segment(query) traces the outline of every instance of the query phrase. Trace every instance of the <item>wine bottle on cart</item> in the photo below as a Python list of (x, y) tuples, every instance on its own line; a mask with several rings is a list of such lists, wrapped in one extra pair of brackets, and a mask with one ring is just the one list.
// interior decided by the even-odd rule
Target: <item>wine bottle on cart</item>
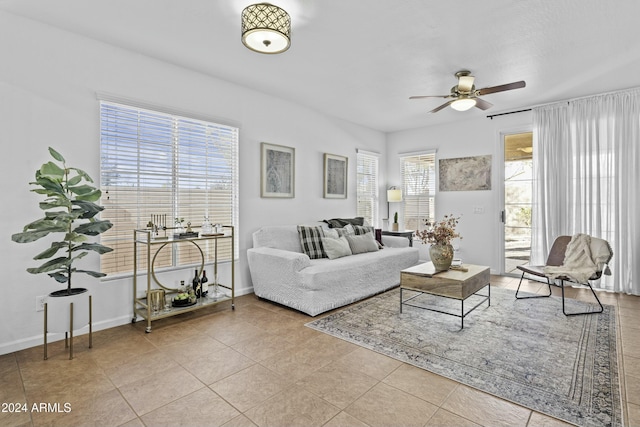
[(203, 298), (208, 296), (208, 279), (206, 275), (206, 270), (203, 270), (201, 280), (200, 278), (201, 286), (201, 295)]
[(192, 281), (192, 287), (196, 298), (200, 298), (201, 296), (201, 285), (199, 277), (198, 271), (196, 268), (194, 277)]

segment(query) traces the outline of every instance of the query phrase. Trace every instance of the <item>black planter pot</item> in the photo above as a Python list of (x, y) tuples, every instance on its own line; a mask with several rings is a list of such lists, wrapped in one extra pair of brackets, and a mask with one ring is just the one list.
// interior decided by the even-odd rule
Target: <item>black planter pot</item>
[(87, 292), (87, 288), (71, 288), (69, 289), (63, 289), (56, 291), (50, 293), (49, 296), (52, 297), (65, 297), (69, 296), (78, 295)]

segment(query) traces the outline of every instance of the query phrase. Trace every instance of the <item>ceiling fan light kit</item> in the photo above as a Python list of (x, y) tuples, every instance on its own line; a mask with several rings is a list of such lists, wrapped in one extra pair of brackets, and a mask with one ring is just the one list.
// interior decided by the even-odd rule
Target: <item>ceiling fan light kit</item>
[(471, 75), (471, 72), (467, 70), (462, 70), (455, 73), (455, 76), (458, 80), (458, 84), (451, 88), (450, 95), (438, 95), (412, 96), (408, 99), (437, 98), (452, 99), (430, 111), (430, 113), (435, 113), (449, 106), (458, 111), (464, 111), (468, 110), (474, 106), (482, 110), (490, 108), (492, 104), (478, 97), (488, 94), (522, 88), (526, 86), (525, 81), (520, 81), (476, 90), (474, 83), (475, 77)]
[(291, 20), (289, 14), (284, 10), (277, 6), (267, 3), (258, 3), (246, 7), (242, 12), (241, 18), (242, 32), (242, 42), (248, 48), (256, 52), (267, 54), (274, 54), (281, 53), (289, 49), (291, 42)]

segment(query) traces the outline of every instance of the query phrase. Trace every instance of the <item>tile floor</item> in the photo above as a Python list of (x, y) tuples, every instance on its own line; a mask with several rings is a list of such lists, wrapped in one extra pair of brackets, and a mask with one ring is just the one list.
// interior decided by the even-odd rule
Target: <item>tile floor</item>
[[(49, 360), (44, 361), (42, 346), (0, 356), (0, 400), (7, 411), (10, 404), (47, 404), (56, 411), (0, 412), (0, 426), (7, 426), (275, 426), (561, 426), (566, 424), (552, 418), (303, 326), (311, 317), (248, 295), (237, 299), (235, 311), (229, 310), (229, 304), (154, 322), (152, 334), (145, 334), (143, 321), (94, 333), (94, 348), (88, 349), (87, 335), (76, 337), (75, 358), (70, 362), (61, 341), (49, 345)], [(640, 427), (640, 297), (600, 293), (603, 303), (617, 305), (619, 318), (621, 373), (626, 416), (625, 425)], [(515, 289), (518, 279), (493, 276), (492, 285)], [(584, 290), (570, 290), (575, 299), (588, 297)], [(527, 284), (528, 291), (539, 291), (542, 286), (534, 282)]]

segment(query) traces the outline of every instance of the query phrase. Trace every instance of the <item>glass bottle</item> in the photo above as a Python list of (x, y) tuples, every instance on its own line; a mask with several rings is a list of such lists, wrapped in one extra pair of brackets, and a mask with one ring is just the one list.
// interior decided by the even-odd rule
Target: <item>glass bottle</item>
[(197, 299), (201, 297), (201, 285), (199, 277), (198, 271), (196, 268), (194, 277), (192, 281), (192, 285), (193, 291)]
[(209, 235), (213, 234), (213, 227), (208, 217), (205, 216), (204, 220), (201, 227), (201, 235)]
[(201, 288), (201, 295), (204, 299), (208, 294), (208, 279), (206, 275), (206, 270), (203, 270), (201, 280), (200, 278)]

